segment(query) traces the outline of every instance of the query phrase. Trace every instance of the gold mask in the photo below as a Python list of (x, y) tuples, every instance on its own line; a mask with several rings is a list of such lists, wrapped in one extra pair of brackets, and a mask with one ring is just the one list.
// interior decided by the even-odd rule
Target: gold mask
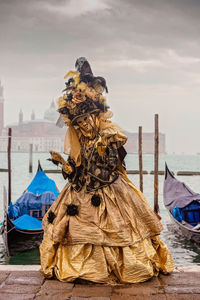
[(82, 116), (78, 118), (77, 117), (76, 124), (77, 127), (77, 124), (80, 130), (83, 135), (92, 139), (95, 137), (98, 131), (99, 127), (99, 122), (98, 117), (94, 114), (87, 114)]

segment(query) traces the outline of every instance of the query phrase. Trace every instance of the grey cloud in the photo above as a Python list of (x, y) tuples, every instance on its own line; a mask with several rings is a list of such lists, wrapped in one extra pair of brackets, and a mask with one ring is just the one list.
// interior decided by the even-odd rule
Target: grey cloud
[[(182, 53), (185, 48), (186, 53), (197, 53), (197, 48), (193, 45), (197, 38), (197, 33), (200, 29), (200, 25), (198, 21), (195, 17), (199, 9), (199, 5), (188, 14), (177, 9), (179, 1), (173, 1), (173, 5), (165, 5), (171, 1), (107, 1), (110, 8), (108, 13), (91, 14), (74, 18), (65, 18), (55, 13), (52, 17), (52, 13), (40, 9), (41, 4), (47, 3), (47, 1), (37, 1), (30, 5), (25, 4), (17, 7), (8, 6), (14, 17), (12, 24), (9, 30), (9, 23), (6, 29), (9, 31), (10, 39), (6, 38), (5, 47), (10, 46), (15, 47), (17, 52), (22, 50), (22, 44), (16, 42), (14, 46), (12, 42), (15, 37), (19, 37), (20, 41), (24, 41), (23, 45), (26, 51), (35, 53), (49, 51), (61, 53), (60, 48), (76, 49), (78, 47), (84, 51), (91, 52), (90, 47), (95, 51), (102, 48), (102, 54), (104, 48), (112, 51), (114, 56), (131, 56), (133, 59), (140, 52), (142, 56), (152, 57), (159, 54), (155, 53), (165, 48), (175, 48)], [(134, 52), (134, 46), (141, 50)], [(50, 0), (51, 5), (57, 3)], [(9, 20), (9, 14), (4, 21)], [(148, 51), (145, 49), (148, 44)], [(63, 1), (58, 2), (63, 4)], [(188, 7), (190, 7), (188, 0)], [(7, 15), (5, 11), (4, 15)]]
[(60, 3), (60, 4), (57, 2), (53, 4), (46, 1), (43, 1), (43, 6), (42, 4), (41, 8), (48, 11), (54, 15), (57, 14), (61, 16), (59, 17), (71, 17), (71, 18), (80, 16), (85, 15), (89, 13), (94, 13), (102, 10), (109, 9), (109, 7), (105, 2), (105, 0), (70, 0)]
[[(9, 112), (7, 119), (14, 118), (9, 108), (11, 104), (15, 111), (24, 103), (24, 109), (28, 111), (29, 107), (35, 105), (38, 110), (44, 110), (52, 97), (57, 97), (62, 89), (64, 82), (63, 77), (68, 69), (73, 69), (76, 56), (86, 56), (90, 61), (95, 74), (104, 76), (107, 80), (110, 92), (109, 97), (113, 111), (117, 113), (125, 110), (125, 117), (120, 114), (121, 125), (126, 128), (137, 125), (139, 114), (130, 126), (129, 117), (132, 121), (131, 110), (122, 104), (126, 102), (134, 110), (142, 111), (146, 102), (147, 111), (143, 111), (142, 119), (148, 119), (148, 111), (152, 112), (158, 108), (164, 118), (164, 110), (168, 119), (170, 112), (162, 107), (168, 101), (172, 106), (175, 101), (184, 100), (185, 105), (188, 98), (196, 104), (196, 100), (199, 95), (200, 39), (200, 23), (199, 19), (200, 11), (200, 1), (188, 0), (108, 0), (103, 1), (104, 6), (89, 7), (72, 14), (64, 15), (61, 9), (68, 1), (60, 0), (40, 0), (36, 1), (18, 0), (0, 0), (0, 62), (1, 70), (0, 76), (5, 79), (5, 90)], [(186, 113), (182, 105), (178, 118), (180, 124), (184, 124), (183, 117)], [(172, 124), (166, 125), (167, 131), (173, 135)], [(191, 113), (188, 108), (186, 112), (192, 116), (194, 112), (191, 104)], [(31, 104), (27, 106), (27, 98)], [(54, 6), (59, 9), (53, 10)]]

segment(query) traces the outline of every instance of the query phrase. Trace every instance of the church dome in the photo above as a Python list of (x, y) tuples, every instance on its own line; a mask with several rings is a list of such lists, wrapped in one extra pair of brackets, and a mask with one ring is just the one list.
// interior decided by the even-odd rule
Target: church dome
[(50, 107), (45, 111), (44, 115), (44, 119), (54, 122), (57, 121), (57, 120), (59, 116), (58, 112), (56, 110), (55, 104), (53, 100), (52, 101)]

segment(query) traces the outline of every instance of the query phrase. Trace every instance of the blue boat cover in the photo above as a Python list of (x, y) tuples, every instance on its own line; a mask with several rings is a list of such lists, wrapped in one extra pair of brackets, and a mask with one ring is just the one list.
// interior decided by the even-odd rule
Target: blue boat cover
[(177, 207), (173, 208), (172, 213), (173, 216), (178, 222), (182, 222), (183, 219), (181, 213), (180, 208), (176, 206)]
[(26, 214), (22, 215), (24, 216), (21, 216), (15, 220), (14, 219), (13, 223), (15, 226), (15, 228), (22, 230), (37, 230), (42, 229), (42, 221), (30, 216)]
[(49, 205), (49, 206), (53, 203), (56, 198), (53, 192), (45, 192), (42, 194), (38, 196), (34, 194), (29, 192), (25, 192), (16, 202), (14, 205), (11, 203), (10, 203), (8, 211), (8, 215), (11, 219), (19, 217), (25, 214), (30, 214), (30, 210), (42, 210), (42, 204)]
[(57, 197), (59, 193), (58, 193), (55, 182), (47, 176), (43, 170), (38, 170), (35, 176), (29, 186), (28, 185), (27, 191), (32, 193), (36, 195), (39, 195), (47, 191), (54, 193), (55, 197)]
[[(59, 193), (58, 192), (54, 181), (49, 178), (44, 172), (39, 163), (37, 173), (28, 187), (26, 192), (22, 194), (22, 196), (17, 200), (15, 204), (10, 203), (8, 210), (8, 217), (11, 219), (15, 219), (16, 223), (19, 218), (24, 215), (30, 215), (30, 210), (36, 210), (32, 212), (32, 217), (42, 218), (42, 209), (43, 203), (48, 209), (57, 197)], [(28, 229), (28, 225), (25, 225), (26, 229)], [(27, 217), (23, 220), (26, 221)]]
[(8, 215), (10, 219), (14, 219), (18, 217), (18, 210), (14, 208), (12, 202), (10, 202), (8, 209)]
[(195, 226), (200, 223), (200, 203), (195, 201), (193, 201), (193, 202), (186, 206), (187, 207), (181, 208), (177, 207), (173, 208), (172, 213), (173, 217), (178, 221), (181, 222), (184, 220), (190, 224), (190, 225)]
[(183, 220), (190, 224), (190, 225), (195, 226), (200, 223), (200, 194), (194, 192), (184, 183), (177, 180), (169, 170), (166, 164), (164, 187), (163, 195), (165, 206), (170, 210), (173, 216), (177, 221), (182, 222)]
[(182, 218), (184, 220), (193, 226), (196, 226), (200, 221), (200, 203), (196, 201), (194, 201), (185, 207), (180, 209)]

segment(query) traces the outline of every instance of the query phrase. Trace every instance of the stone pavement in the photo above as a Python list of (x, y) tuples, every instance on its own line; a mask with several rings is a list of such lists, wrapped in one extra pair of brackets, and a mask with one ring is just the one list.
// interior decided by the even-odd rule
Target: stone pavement
[(21, 300), (25, 299), (46, 300), (88, 300), (128, 300), (132, 299), (155, 300), (180, 300), (196, 300), (200, 299), (200, 267), (184, 267), (178, 268), (171, 274), (167, 276), (161, 275), (157, 278), (152, 279), (143, 283), (137, 284), (131, 284), (112, 286), (97, 284), (64, 283), (56, 280), (48, 280), (43, 278), (39, 271), (40, 266), (8, 266), (0, 266), (0, 300)]

